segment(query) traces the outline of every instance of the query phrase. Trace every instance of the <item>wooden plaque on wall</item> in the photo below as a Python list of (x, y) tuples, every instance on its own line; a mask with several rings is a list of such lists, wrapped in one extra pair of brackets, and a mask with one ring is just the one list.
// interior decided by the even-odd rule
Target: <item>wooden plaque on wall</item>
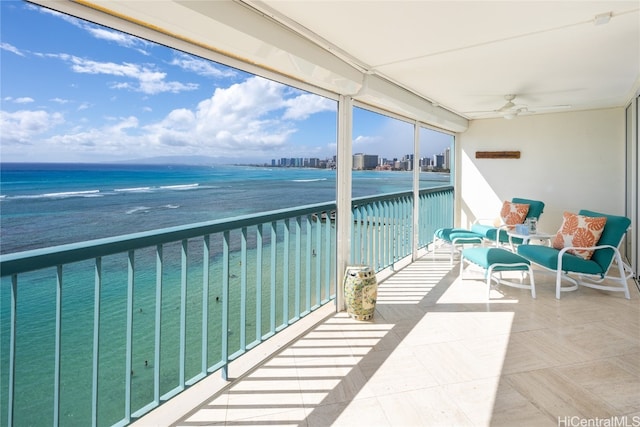
[(520, 159), (520, 151), (477, 151), (475, 157), (478, 159)]

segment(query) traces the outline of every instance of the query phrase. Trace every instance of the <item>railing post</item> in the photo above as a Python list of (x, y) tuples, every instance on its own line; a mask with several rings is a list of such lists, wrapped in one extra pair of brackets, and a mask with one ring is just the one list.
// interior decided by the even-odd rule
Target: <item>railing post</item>
[(304, 312), (307, 313), (311, 311), (311, 269), (312, 261), (311, 263), (312, 241), (312, 233), (311, 220), (309, 215), (305, 216), (306, 234), (306, 240), (305, 263), (305, 303)]
[(203, 375), (207, 375), (208, 363), (208, 342), (209, 298), (209, 278), (210, 270), (209, 266), (210, 260), (210, 235), (205, 235), (203, 238), (203, 262), (202, 303), (202, 337), (201, 370)]
[[(322, 287), (321, 260), (323, 252), (322, 251), (322, 234), (323, 224), (321, 220), (316, 223), (316, 228), (315, 247), (313, 250), (312, 256), (316, 258), (315, 262), (316, 280), (315, 278), (316, 286), (315, 290), (316, 294), (315, 306), (320, 306), (322, 303), (322, 298), (321, 293)], [(328, 227), (330, 227), (331, 221), (331, 216), (330, 211), (327, 211), (327, 216), (326, 221), (324, 224)], [(327, 256), (328, 254), (324, 255)]]
[(14, 273), (11, 277), (11, 289), (10, 312), (10, 317), (11, 321), (10, 328), (10, 335), (9, 356), (8, 389), (7, 405), (8, 407), (7, 413), (8, 427), (13, 425), (14, 412), (15, 386), (15, 377), (16, 369), (15, 365), (16, 359), (16, 337), (17, 315), (17, 307), (18, 275)]
[(98, 256), (95, 260), (94, 303), (93, 346), (92, 367), (92, 416), (91, 421), (93, 427), (98, 426), (98, 395), (99, 389), (98, 384), (99, 380), (100, 330), (100, 317), (102, 277), (102, 258)]
[(240, 326), (239, 324), (240, 341), (239, 345), (243, 353), (246, 349), (246, 327), (247, 305), (247, 241), (248, 231), (246, 226), (241, 229), (241, 236), (240, 271)]
[(325, 258), (325, 300), (329, 301), (331, 293), (331, 271), (333, 256), (333, 252), (331, 248), (335, 246), (332, 245), (331, 216), (326, 224), (325, 231), (325, 245), (324, 245), (326, 253)]
[(57, 279), (56, 290), (55, 340), (54, 385), (54, 407), (53, 422), (54, 426), (58, 426), (60, 423), (60, 390), (61, 384), (60, 380), (61, 374), (61, 357), (62, 323), (62, 301), (63, 269), (62, 265), (58, 265), (56, 275)]
[(262, 290), (263, 279), (262, 275), (263, 253), (263, 224), (258, 224), (256, 232), (256, 262), (255, 271), (256, 283), (255, 296), (256, 300), (255, 307), (255, 339), (258, 341), (262, 341)]
[(188, 239), (183, 239), (181, 243), (181, 275), (180, 298), (180, 328), (179, 375), (179, 386), (180, 390), (185, 389), (186, 385), (186, 333), (187, 305), (188, 270)]
[(302, 232), (301, 217), (297, 216), (295, 220), (295, 247), (294, 286), (294, 319), (299, 319), (301, 311), (300, 306), (301, 282), (301, 274), (302, 264), (301, 256), (302, 246), (301, 234)]
[(271, 221), (271, 242), (270, 283), (270, 327), (269, 329), (271, 334), (275, 333), (276, 329), (276, 284), (277, 276), (276, 272), (277, 258), (277, 221)]
[(131, 405), (132, 369), (133, 335), (133, 301), (134, 293), (135, 271), (135, 251), (129, 249), (127, 259), (128, 266), (127, 281), (126, 321), (125, 365), (125, 413), (124, 419), (128, 424), (131, 420), (132, 409)]
[(222, 379), (228, 381), (229, 343), (228, 344), (229, 307), (229, 261), (230, 239), (230, 231), (223, 231), (223, 248), (222, 271), (222, 309), (221, 332), (221, 359), (223, 363), (221, 370)]
[(159, 244), (156, 247), (156, 278), (155, 301), (155, 323), (154, 358), (154, 402), (159, 405), (160, 401), (160, 377), (161, 355), (161, 344), (162, 304), (162, 295), (163, 273), (164, 269), (163, 264), (163, 245)]
[(284, 238), (283, 247), (284, 251), (283, 268), (283, 289), (282, 296), (283, 300), (282, 317), (282, 325), (285, 326), (289, 324), (290, 317), (289, 314), (289, 281), (290, 276), (289, 272), (290, 264), (290, 222), (288, 218), (284, 222)]

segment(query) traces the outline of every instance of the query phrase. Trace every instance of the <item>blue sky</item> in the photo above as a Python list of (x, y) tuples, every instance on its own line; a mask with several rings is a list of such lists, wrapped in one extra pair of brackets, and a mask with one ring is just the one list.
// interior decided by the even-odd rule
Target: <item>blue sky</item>
[[(212, 156), (222, 162), (263, 162), (282, 157), (327, 157), (335, 155), (337, 102), (112, 30), (16, 0), (2, 0), (0, 4), (1, 27), (0, 42), (0, 153), (2, 161), (39, 161), (104, 162), (166, 156)], [(357, 109), (354, 118), (353, 151), (391, 158), (412, 152), (413, 129), (406, 123)], [(452, 137), (429, 131), (429, 141), (421, 151), (423, 156), (441, 153)]]

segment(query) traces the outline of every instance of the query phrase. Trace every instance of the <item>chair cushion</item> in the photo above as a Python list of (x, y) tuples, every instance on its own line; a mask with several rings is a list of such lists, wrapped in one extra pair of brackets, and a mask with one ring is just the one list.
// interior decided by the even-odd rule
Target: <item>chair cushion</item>
[(543, 212), (545, 204), (541, 201), (527, 199), (519, 198), (513, 198), (512, 201), (514, 203), (525, 204), (529, 204), (529, 210), (527, 214), (527, 218), (534, 218), (539, 219)]
[(463, 243), (481, 243), (483, 239), (483, 236), (479, 234), (469, 230), (460, 228), (442, 228), (435, 231), (434, 235), (438, 238), (448, 242)]
[[(623, 216), (610, 215), (587, 210), (580, 210), (579, 214), (584, 216), (601, 217), (606, 217), (607, 219), (606, 225), (598, 242), (597, 245), (610, 245), (614, 247), (618, 247), (631, 223), (630, 219)], [(591, 259), (599, 264), (604, 271), (608, 270), (614, 255), (614, 251), (611, 249), (600, 249), (595, 252)]]
[[(592, 247), (596, 245), (599, 240), (605, 226), (607, 219), (606, 217), (583, 216), (568, 212), (564, 212), (563, 217), (563, 222), (553, 242), (553, 248), (560, 249), (567, 247)], [(566, 252), (568, 252), (588, 260), (592, 257), (594, 250), (590, 249), (581, 250), (575, 249), (571, 249)]]
[(501, 266), (494, 267), (494, 271), (520, 270), (526, 269), (530, 262), (522, 256), (501, 248), (492, 248), (483, 247), (479, 248), (475, 248), (463, 249), (462, 254), (463, 258), (486, 269), (490, 266), (496, 264), (511, 264), (513, 265)]
[[(499, 236), (498, 233), (497, 225), (490, 225), (477, 223), (472, 225), (472, 231), (482, 235), (485, 238), (489, 240), (496, 241), (499, 237), (499, 242), (504, 243), (509, 242), (509, 237), (505, 229), (500, 229)], [(534, 200), (519, 198), (513, 198), (511, 201), (512, 204), (516, 204), (529, 205), (528, 211), (526, 214), (526, 218), (539, 218), (542, 213), (545, 206), (543, 202)], [(521, 244), (522, 240), (517, 238), (513, 238), (511, 243)], [(520, 222), (520, 223), (524, 222), (524, 219)]]
[(513, 225), (522, 224), (526, 217), (529, 210), (529, 204), (523, 204), (504, 201), (501, 210), (500, 215), (505, 225)]
[[(539, 245), (520, 245), (517, 249), (518, 254), (533, 262), (551, 270), (557, 270), (557, 264), (559, 250), (555, 248)], [(564, 253), (562, 259), (562, 270), (567, 271), (586, 274), (603, 275), (606, 271), (598, 263), (593, 260), (588, 260), (572, 254)]]

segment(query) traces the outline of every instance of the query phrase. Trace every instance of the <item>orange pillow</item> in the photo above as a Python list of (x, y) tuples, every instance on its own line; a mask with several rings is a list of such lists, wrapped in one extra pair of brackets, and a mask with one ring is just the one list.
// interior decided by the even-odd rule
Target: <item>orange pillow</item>
[(526, 217), (529, 210), (529, 204), (521, 204), (504, 201), (501, 210), (500, 215), (503, 221), (507, 225), (515, 225), (524, 223)]
[[(562, 249), (565, 247), (591, 247), (596, 246), (606, 223), (606, 217), (591, 217), (574, 214), (566, 211), (563, 215), (563, 223), (553, 242), (553, 247), (557, 249)], [(571, 249), (566, 252), (568, 252), (581, 257), (587, 260), (591, 259), (594, 250), (575, 250)]]

